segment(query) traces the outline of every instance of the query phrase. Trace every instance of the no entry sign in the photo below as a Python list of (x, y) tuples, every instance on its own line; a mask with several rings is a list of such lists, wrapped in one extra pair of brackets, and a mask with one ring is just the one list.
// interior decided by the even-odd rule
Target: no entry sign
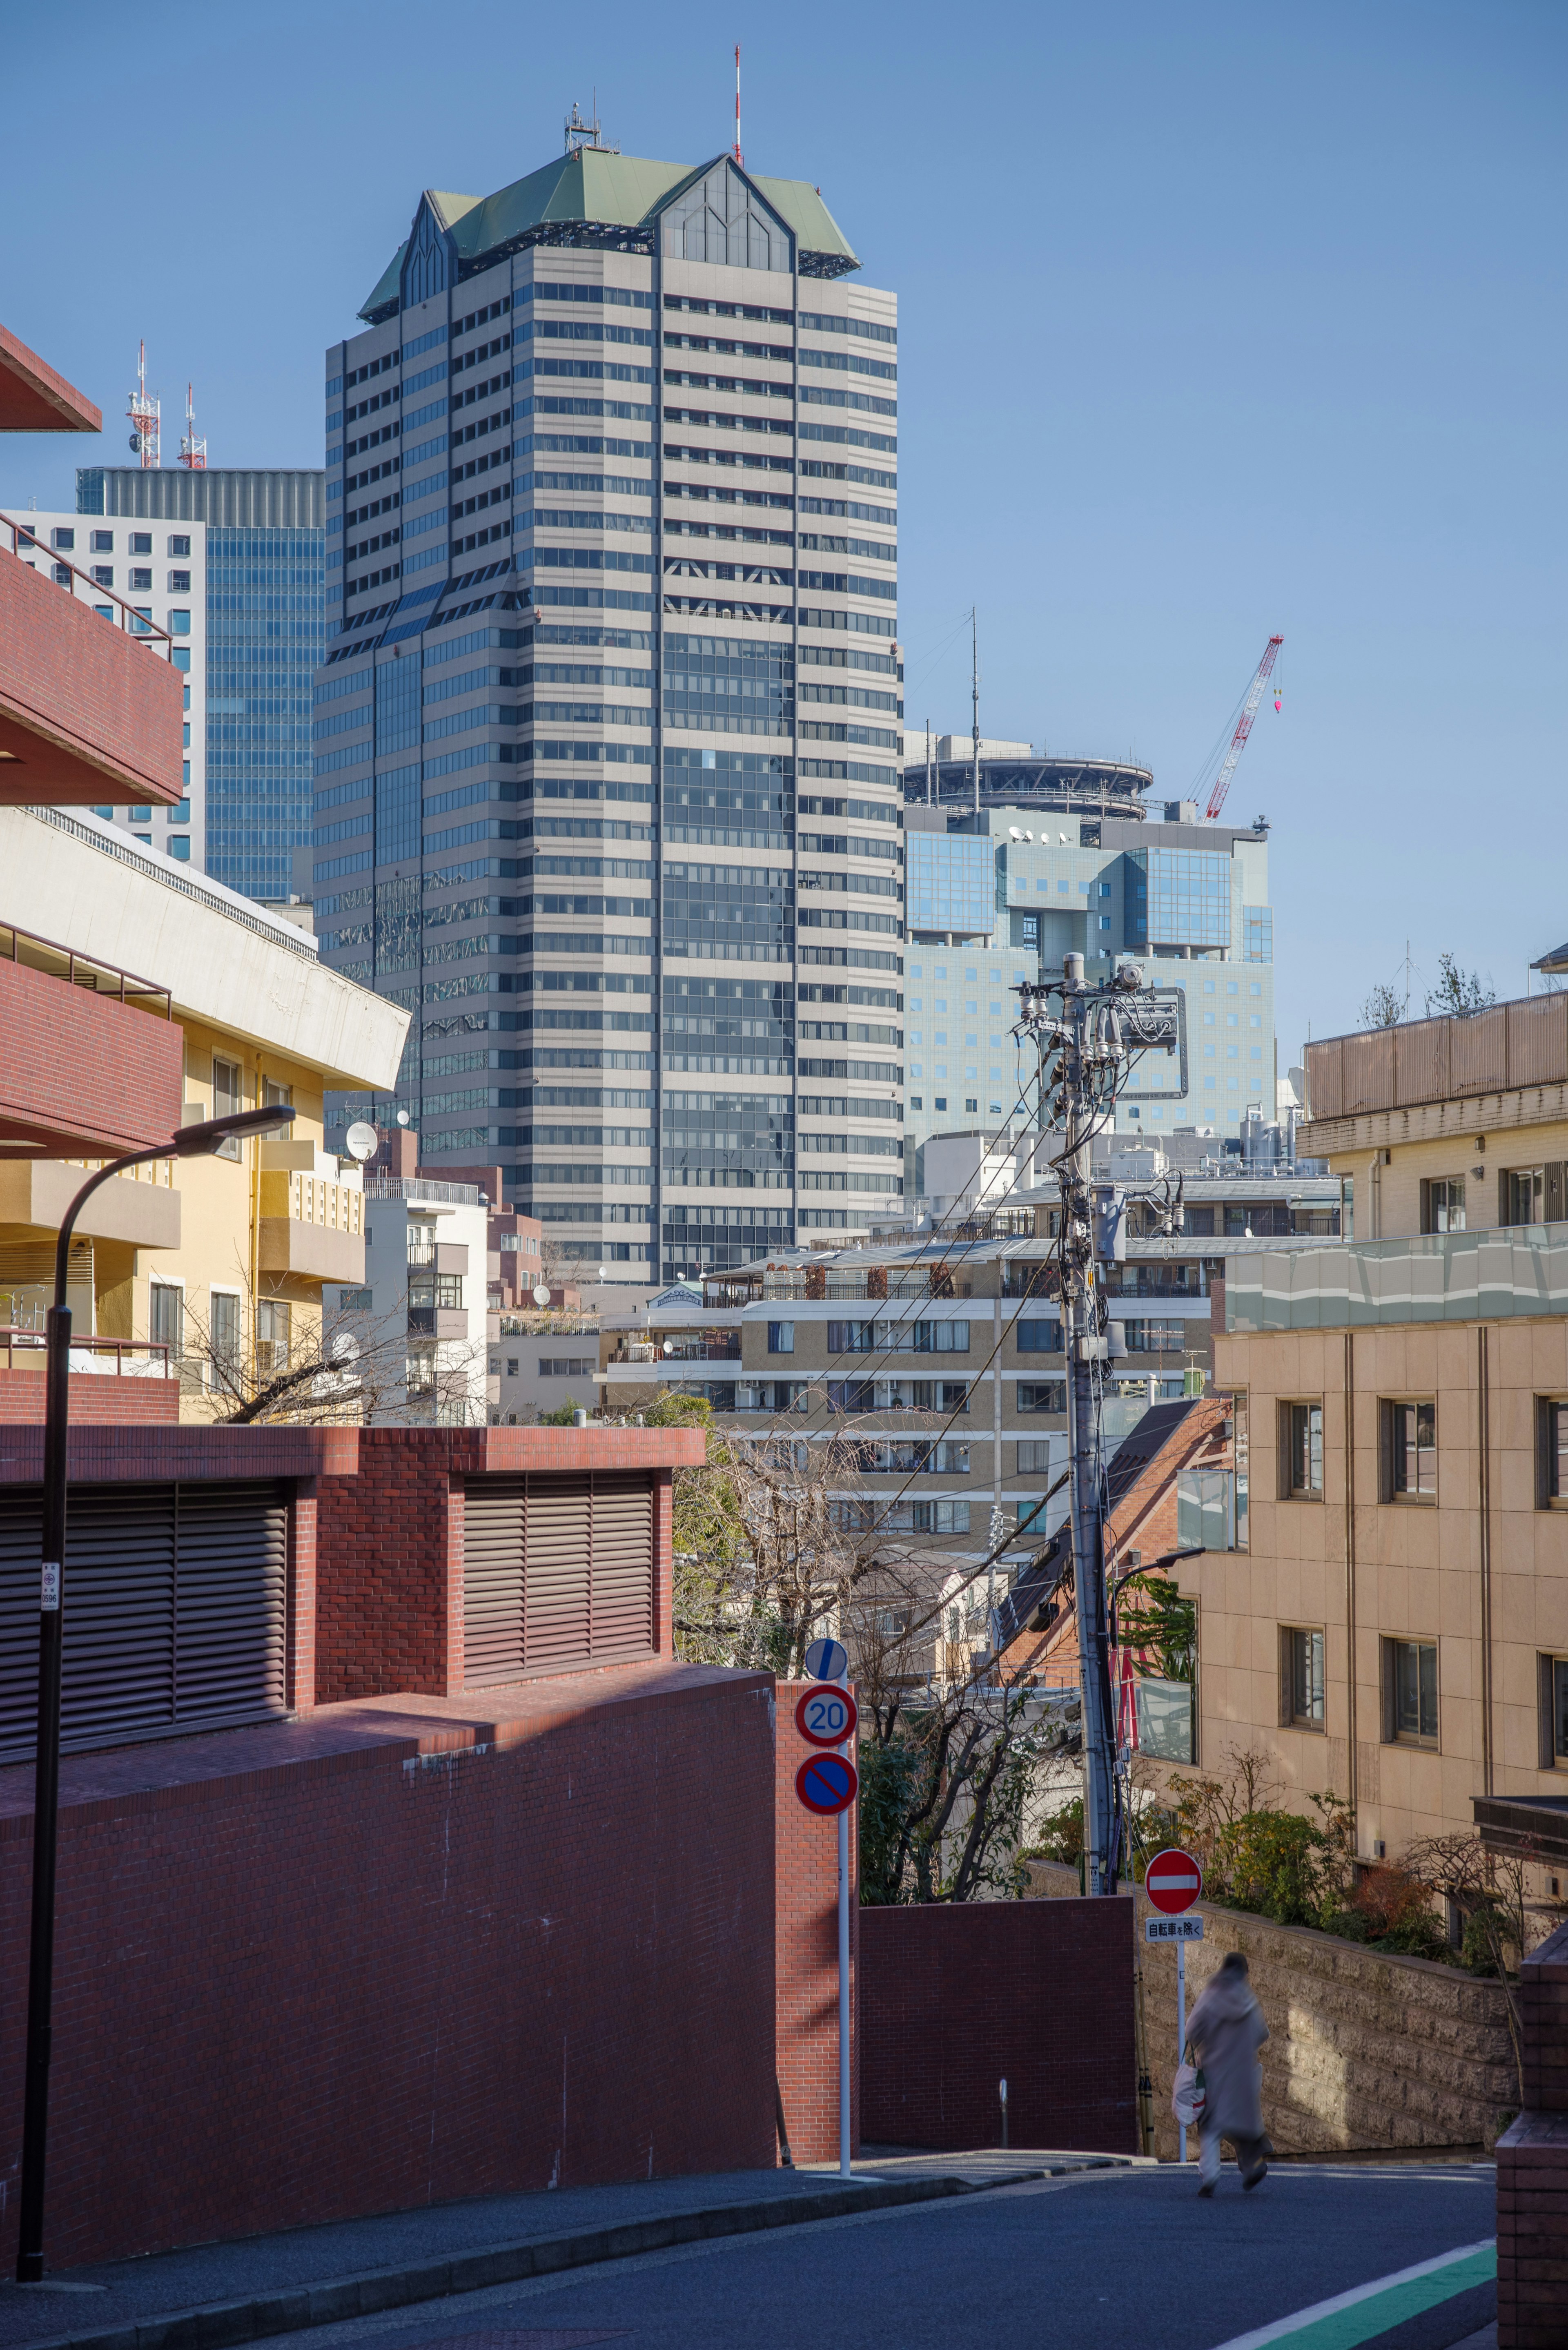
[(857, 1773), (849, 1759), (836, 1752), (829, 1752), (811, 1756), (797, 1771), (795, 1781), (797, 1797), (807, 1810), (823, 1816), (846, 1813), (857, 1794)]
[(796, 1724), (801, 1735), (815, 1746), (836, 1746), (855, 1735), (857, 1726), (857, 1707), (850, 1691), (829, 1683), (807, 1689), (796, 1703)]
[(1145, 1882), (1146, 1890), (1154, 1908), (1167, 1916), (1178, 1916), (1189, 1909), (1201, 1894), (1201, 1872), (1195, 1857), (1180, 1848), (1165, 1848), (1148, 1863)]

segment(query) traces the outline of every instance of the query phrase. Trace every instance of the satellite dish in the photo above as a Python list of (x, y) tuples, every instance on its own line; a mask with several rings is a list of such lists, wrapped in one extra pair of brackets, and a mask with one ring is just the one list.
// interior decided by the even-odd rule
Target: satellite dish
[(601, 1282), (607, 1282), (611, 1277), (610, 1267), (601, 1264), (598, 1270), (598, 1277)]
[(667, 1339), (663, 1343), (662, 1351), (667, 1357), (674, 1353), (674, 1344), (672, 1340)]
[(400, 1127), (407, 1128), (410, 1123), (409, 1114), (405, 1110), (400, 1109), (397, 1113), (397, 1122)]
[(379, 1147), (378, 1129), (372, 1125), (364, 1121), (357, 1121), (348, 1128), (345, 1139), (346, 1150), (357, 1160), (362, 1163), (373, 1158)]
[(532, 1293), (535, 1303), (541, 1307), (548, 1306), (551, 1297), (551, 1291), (547, 1285), (541, 1284), (535, 1287)]

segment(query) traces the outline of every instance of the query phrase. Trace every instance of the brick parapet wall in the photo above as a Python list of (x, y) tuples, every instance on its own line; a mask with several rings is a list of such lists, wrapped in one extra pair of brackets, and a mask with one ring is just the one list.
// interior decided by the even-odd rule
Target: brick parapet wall
[(39, 1156), (117, 1156), (164, 1145), (182, 1120), (183, 1028), (146, 1010), (7, 956), (0, 960), (0, 1034), (5, 1040), (0, 1065), (0, 1131), (36, 1138)]
[[(839, 2151), (837, 1908), (837, 1832), (836, 1820), (812, 1814), (799, 1803), (794, 1783), (799, 1767), (817, 1750), (802, 1737), (794, 1721), (797, 1700), (810, 1683), (779, 1681), (776, 1686), (775, 1796), (777, 1937), (776, 2042), (778, 2079), (793, 2158), (798, 2163), (836, 2161)], [(860, 1925), (857, 1806), (850, 1816), (851, 2142), (857, 2154), (860, 2143), (857, 1998)]]
[[(1186, 1949), (1188, 2013), (1228, 1950), (1241, 1950), (1272, 2035), (1262, 2054), (1264, 2117), (1281, 2153), (1488, 2146), (1519, 2097), (1501, 1986), (1444, 1965), (1376, 1951), (1313, 1929), (1281, 1926), (1260, 1917), (1199, 1902), (1205, 1939)], [(1176, 1953), (1172, 1945), (1141, 1945), (1157, 2154), (1174, 2159), (1179, 2138), (1170, 2106), (1177, 2040)], [(1037, 1894), (1078, 1898), (1077, 1871), (1036, 1862), (1029, 1865)], [(1151, 1908), (1139, 1891), (1139, 1934)]]
[(1568, 1929), (1560, 1927), (1521, 1966), (1520, 1990), (1526, 2108), (1497, 2141), (1498, 2350), (1562, 2350), (1568, 2338)]
[[(297, 1722), (67, 1760), (63, 1792), (50, 2164), (51, 2262), (57, 2267), (472, 2196), (774, 2164), (774, 1768), (770, 1676), (650, 1667), (484, 1691), (483, 1701), (399, 1700), (321, 1711)], [(0, 1970), (25, 1981), (31, 1849), (30, 1771), (0, 1772)], [(19, 2150), (22, 2008), (9, 2002), (0, 2031), (0, 2178), (15, 2182)], [(0, 2211), (0, 2258), (14, 2254), (16, 2198)]]
[(182, 674), (172, 666), (161, 643), (137, 640), (5, 548), (0, 550), (0, 744), (15, 760), (0, 763), (0, 801), (7, 805), (177, 804), (182, 795)]
[[(186, 1425), (83, 1426), (73, 1419), (67, 1457), (70, 1483), (189, 1482), (311, 1478), (323, 1473), (352, 1474), (362, 1431), (350, 1428), (244, 1428)], [(0, 1484), (38, 1484), (43, 1472), (43, 1428), (40, 1424), (0, 1424)], [(81, 1375), (81, 1384), (140, 1387), (143, 1382), (99, 1380), (94, 1375)], [(73, 1410), (78, 1380), (71, 1380)]]
[(1009, 2083), (1010, 2142), (1013, 2147), (1137, 2153), (1133, 1905), (1125, 1896), (1096, 1900), (997, 1902), (867, 1908), (861, 1915), (861, 2069), (863, 2125), (868, 2144), (953, 2150), (999, 2146), (1001, 2134), (1000, 2080)]
[[(154, 1378), (81, 1373), (68, 1378), (68, 1415), (71, 1426), (171, 1426), (178, 1423), (181, 1387), (177, 1378)], [(43, 1427), (46, 1414), (46, 1381), (42, 1373), (0, 1368), (0, 1430), (20, 1426)]]

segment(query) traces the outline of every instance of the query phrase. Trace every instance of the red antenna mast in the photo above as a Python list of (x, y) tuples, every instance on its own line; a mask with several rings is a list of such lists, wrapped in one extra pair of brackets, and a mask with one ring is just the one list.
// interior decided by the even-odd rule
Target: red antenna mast
[(138, 386), (130, 398), (127, 414), (132, 428), (130, 442), (130, 450), (139, 453), (142, 470), (161, 468), (161, 400), (147, 397), (145, 382), (145, 340), (139, 344)]
[(193, 411), (193, 387), (188, 382), (187, 391), (186, 431), (180, 442), (179, 462), (190, 471), (207, 470), (206, 438), (198, 438), (195, 433)]
[(734, 52), (735, 70), (735, 135), (732, 151), (734, 161), (738, 166), (743, 166), (741, 140), (741, 48), (737, 42)]
[(1228, 751), (1212, 788), (1205, 816), (1210, 822), (1217, 818), (1224, 803), (1235, 768), (1249, 735), (1268, 679), (1272, 671), (1283, 638), (1277, 635), (1271, 637), (1251, 684)]

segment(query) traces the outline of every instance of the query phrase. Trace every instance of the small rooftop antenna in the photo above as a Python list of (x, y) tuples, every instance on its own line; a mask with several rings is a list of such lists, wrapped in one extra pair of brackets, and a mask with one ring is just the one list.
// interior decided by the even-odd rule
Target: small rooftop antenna
[(743, 161), (741, 141), (741, 47), (737, 41), (734, 52), (735, 74), (735, 134), (732, 151), (733, 159), (737, 166), (743, 168)]
[(145, 340), (139, 344), (138, 388), (130, 396), (127, 413), (132, 429), (130, 440), (130, 448), (139, 454), (142, 470), (161, 469), (161, 400), (148, 398), (145, 382)]
[(585, 121), (581, 116), (578, 102), (574, 100), (571, 114), (564, 128), (565, 151), (569, 158), (586, 150), (618, 154), (619, 147), (603, 140), (597, 109), (597, 87), (592, 93), (592, 120)]
[(973, 812), (978, 815), (981, 807), (980, 786), (980, 750), (978, 637), (977, 608), (971, 608), (972, 669), (971, 681), (971, 718)]
[(187, 382), (186, 431), (180, 442), (179, 462), (190, 471), (206, 471), (207, 463), (205, 437), (198, 438), (195, 432), (193, 411), (193, 386)]

